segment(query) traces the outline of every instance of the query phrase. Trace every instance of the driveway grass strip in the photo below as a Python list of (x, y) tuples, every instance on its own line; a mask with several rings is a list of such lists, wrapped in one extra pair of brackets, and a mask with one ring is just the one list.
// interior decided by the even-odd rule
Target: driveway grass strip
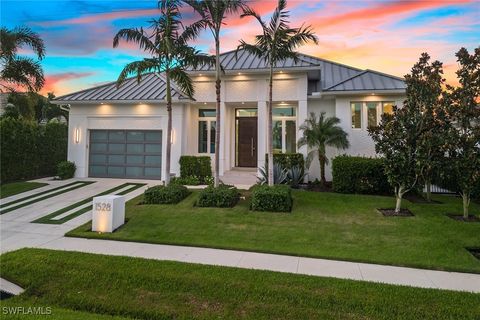
[[(140, 183), (125, 183), (93, 196), (85, 199), (66, 207), (49, 214), (36, 220), (32, 221), (33, 223), (54, 224), (62, 224), (88, 211), (92, 210), (92, 205), (87, 206), (80, 209), (60, 219), (52, 219), (55, 217), (72, 210), (76, 208), (92, 202), (94, 197), (96, 197), (113, 193), (119, 191), (116, 195), (124, 195), (129, 193), (141, 187), (147, 185)], [(128, 190), (124, 188), (129, 187)]]
[(134, 319), (259, 319), (327, 319), (392, 319), (403, 320), (412, 319), (433, 320), (456, 319), (469, 320), (480, 319), (480, 295), (471, 293), (407, 287), (367, 282), (266, 271), (125, 257), (38, 249), (23, 249), (1, 255), (0, 263), (3, 277), (27, 289), (22, 295), (9, 299), (7, 303), (42, 305), (85, 313), (128, 317)]
[(0, 199), (1, 199), (19, 194), (25, 192), (33, 190), (48, 185), (48, 183), (32, 182), (25, 181), (21, 182), (17, 182), (2, 184), (0, 186)]
[[(77, 189), (95, 183), (95, 181), (79, 181), (60, 187), (59, 187), (46, 191), (27, 197), (13, 201), (3, 205), (3, 207), (9, 206), (1, 211), (0, 209), (0, 214), (4, 214), (12, 211), (43, 200)], [(39, 195), (45, 194), (45, 196), (26, 202), (21, 202), (30, 198), (39, 196)], [(22, 203), (12, 207), (10, 205), (20, 202)], [(58, 192), (50, 193), (57, 190), (59, 190)], [(73, 186), (69, 188), (64, 188), (69, 186)]]
[(80, 182), (78, 181), (61, 186), (60, 186), (34, 194), (27, 197), (25, 197), (11, 201), (7, 203), (2, 203), (0, 206), (0, 208), (4, 207), (17, 203), (27, 200), (33, 197), (35, 197), (49, 193), (75, 185), (76, 185)]

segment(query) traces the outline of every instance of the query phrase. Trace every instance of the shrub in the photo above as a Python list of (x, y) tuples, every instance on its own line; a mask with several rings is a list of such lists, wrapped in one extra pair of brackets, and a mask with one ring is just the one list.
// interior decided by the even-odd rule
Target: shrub
[(256, 185), (252, 190), (251, 209), (257, 211), (285, 212), (290, 212), (292, 207), (292, 203), (291, 190), (289, 186), (285, 185), (276, 185), (272, 186), (264, 185)]
[(201, 191), (197, 202), (197, 206), (202, 207), (220, 207), (222, 208), (227, 207), (231, 207), (235, 206), (239, 199), (239, 194), (238, 189), (233, 186), (221, 184), (216, 188), (212, 186), (209, 186)]
[(180, 165), (180, 177), (185, 178), (193, 176), (197, 176), (199, 179), (201, 184), (205, 183), (206, 179), (212, 176), (211, 160), (209, 156), (181, 156), (179, 161)]
[(379, 194), (384, 194), (391, 193), (392, 189), (388, 182), (387, 178), (384, 172), (383, 160), (380, 158), (357, 157), (344, 155), (334, 158), (332, 163), (333, 179), (333, 191), (341, 193)]
[[(287, 177), (288, 173), (286, 169), (285, 169), (280, 165), (274, 162), (273, 175), (274, 184), (283, 184), (287, 182)], [(258, 177), (258, 183), (261, 184), (268, 184), (268, 170), (266, 166), (262, 168), (260, 168), (260, 177)]]
[(293, 166), (292, 168), (288, 170), (287, 176), (288, 184), (293, 188), (298, 188), (300, 184), (302, 184), (306, 175), (306, 174), (303, 169), (297, 166)]
[(188, 196), (189, 192), (187, 188), (181, 185), (177, 184), (170, 184), (167, 186), (156, 186), (148, 188), (144, 193), (144, 204), (175, 204), (179, 202)]
[(73, 178), (74, 175), (76, 170), (76, 166), (74, 162), (66, 161), (61, 161), (57, 166), (57, 173), (56, 175), (62, 180)]
[(183, 185), (189, 185), (193, 186), (198, 185), (200, 184), (200, 180), (199, 177), (195, 176), (189, 176), (187, 177), (174, 177), (171, 179), (171, 183), (173, 183)]
[[(302, 171), (305, 167), (305, 162), (303, 154), (299, 153), (276, 153), (273, 155), (274, 159), (274, 164), (278, 164), (283, 168), (289, 170), (293, 167), (297, 167), (302, 168)], [(266, 163), (266, 168), (268, 168), (268, 154), (265, 155)]]

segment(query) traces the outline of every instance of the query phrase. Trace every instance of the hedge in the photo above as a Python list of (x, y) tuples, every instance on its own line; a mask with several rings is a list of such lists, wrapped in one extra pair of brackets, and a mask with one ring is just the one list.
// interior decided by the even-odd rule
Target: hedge
[(156, 186), (148, 188), (144, 193), (144, 204), (175, 204), (181, 201), (188, 196), (190, 192), (189, 192), (187, 188), (181, 185), (177, 184), (170, 184), (167, 186)]
[(57, 164), (67, 159), (68, 129), (66, 124), (52, 122), (45, 125), (40, 125), (33, 121), (5, 117), (0, 120), (0, 142), (1, 146), (0, 165), (0, 174), (2, 183), (18, 180), (30, 179), (42, 176), (52, 176), (56, 174)]
[(239, 195), (238, 189), (232, 186), (228, 185), (221, 184), (217, 188), (210, 186), (204, 189), (200, 192), (199, 197), (197, 202), (197, 206), (202, 207), (218, 207), (223, 208), (228, 207), (232, 207), (236, 205), (239, 199)]
[[(298, 167), (304, 169), (305, 167), (305, 162), (303, 154), (299, 153), (275, 153), (274, 155), (273, 153), (274, 162), (275, 164), (279, 164), (282, 168), (289, 170), (293, 167)], [(266, 166), (264, 167), (268, 168), (268, 154), (266, 154), (265, 157), (265, 162)]]
[(255, 211), (285, 212), (290, 212), (292, 208), (293, 201), (291, 195), (291, 188), (286, 185), (276, 185), (272, 186), (264, 185), (256, 185), (252, 190), (251, 209)]
[(383, 160), (380, 158), (372, 158), (342, 155), (334, 158), (332, 162), (333, 186), (333, 191), (341, 193), (377, 194), (388, 194), (392, 192), (392, 189), (384, 172)]
[(205, 183), (207, 179), (205, 178), (211, 177), (212, 173), (211, 160), (209, 156), (181, 156), (179, 161), (180, 165), (180, 178), (186, 178), (190, 177), (195, 176), (199, 178), (201, 184)]

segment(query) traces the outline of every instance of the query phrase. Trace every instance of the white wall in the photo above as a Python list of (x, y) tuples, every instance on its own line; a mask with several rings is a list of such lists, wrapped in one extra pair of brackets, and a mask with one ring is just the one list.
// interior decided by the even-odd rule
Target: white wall
[[(163, 155), (166, 151), (167, 127), (167, 113), (165, 105), (141, 104), (135, 105), (119, 104), (115, 105), (103, 104), (85, 104), (81, 105), (72, 105), (70, 110), (69, 127), (68, 156), (68, 160), (75, 162), (77, 166), (76, 177), (88, 177), (88, 156), (89, 130), (96, 129), (155, 130), (162, 130), (163, 148)], [(179, 166), (178, 162), (179, 158), (182, 153), (182, 135), (184, 131), (184, 110), (185, 108), (183, 104), (175, 104), (173, 107), (172, 115), (173, 138), (171, 164), (171, 173), (179, 174)], [(162, 160), (162, 177), (166, 175), (165, 168), (165, 157)], [(75, 142), (75, 133), (77, 129), (79, 133), (79, 143)]]

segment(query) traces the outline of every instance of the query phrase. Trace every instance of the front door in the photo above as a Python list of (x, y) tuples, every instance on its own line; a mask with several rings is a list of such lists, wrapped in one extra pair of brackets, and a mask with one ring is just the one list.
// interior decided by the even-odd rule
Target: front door
[(257, 117), (238, 117), (237, 120), (237, 148), (238, 156), (237, 165), (240, 167), (257, 167)]

